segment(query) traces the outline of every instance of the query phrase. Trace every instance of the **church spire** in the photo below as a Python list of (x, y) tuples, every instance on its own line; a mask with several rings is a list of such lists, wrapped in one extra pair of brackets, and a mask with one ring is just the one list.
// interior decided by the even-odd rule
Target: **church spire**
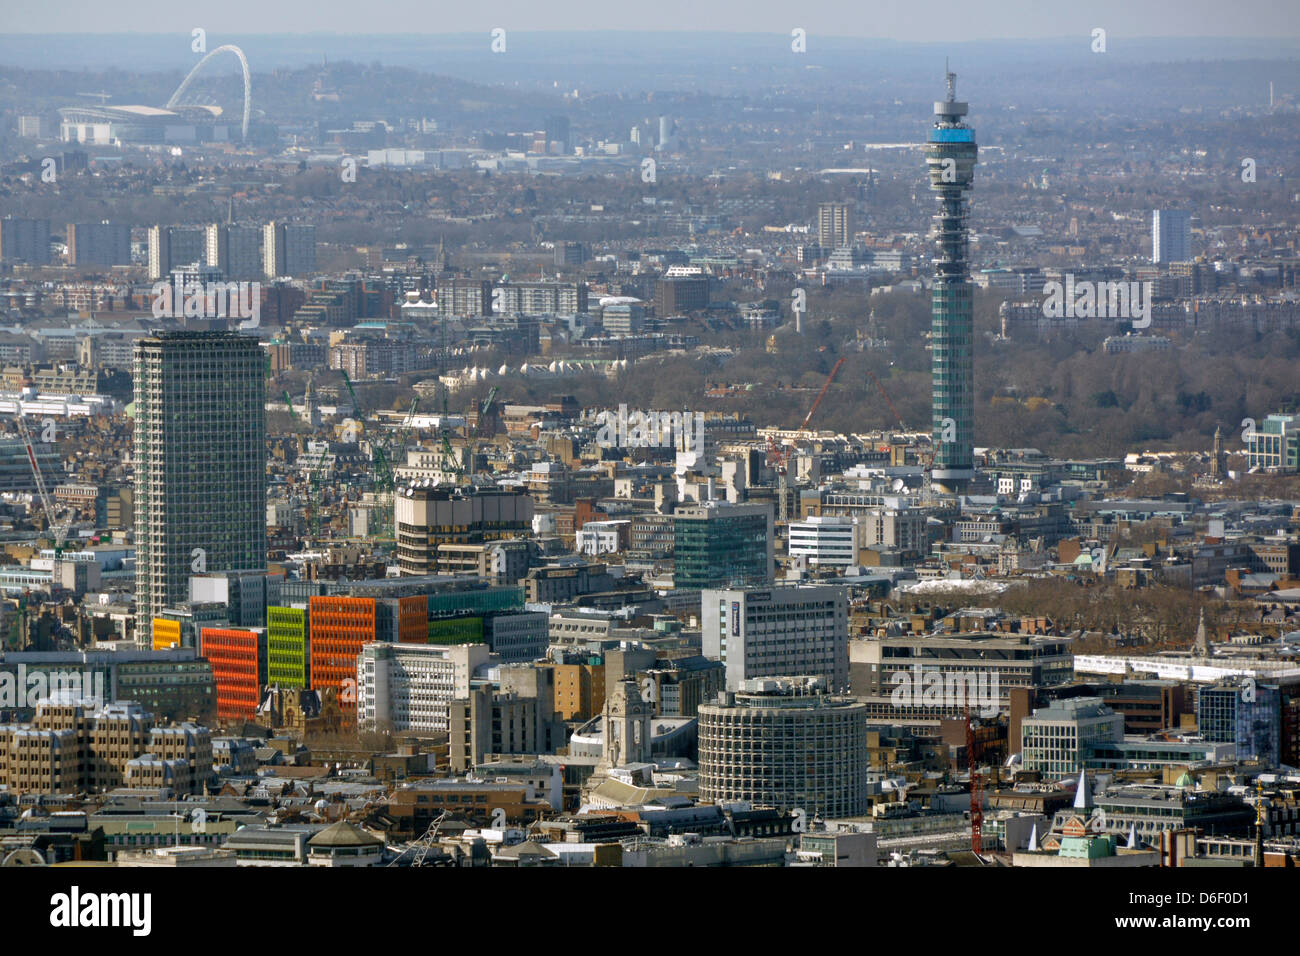
[(1076, 791), (1073, 807), (1077, 810), (1084, 811), (1090, 811), (1093, 806), (1091, 791), (1086, 772), (1087, 771), (1082, 769)]
[(1194, 644), (1192, 650), (1193, 656), (1208, 657), (1213, 655), (1212, 646), (1209, 639), (1205, 621), (1205, 612), (1202, 606), (1200, 613)]

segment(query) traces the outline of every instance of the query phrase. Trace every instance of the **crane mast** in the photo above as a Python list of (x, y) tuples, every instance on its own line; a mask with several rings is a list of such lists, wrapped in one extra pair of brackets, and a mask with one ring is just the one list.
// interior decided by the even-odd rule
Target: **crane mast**
[(835, 364), (827, 378), (818, 395), (800, 427), (800, 431), (806, 431), (815, 413), (825, 397), (831, 385), (840, 369), (845, 362), (845, 358), (841, 357)]
[(71, 514), (61, 522), (56, 524), (54, 507), (41, 472), (29, 429), (22, 415), (17, 415), (16, 419), (19, 432), (22, 438), (35, 481), (37, 492), (47, 519), (47, 524), (54, 539), (54, 568), (57, 572), (63, 547), (71, 522)]

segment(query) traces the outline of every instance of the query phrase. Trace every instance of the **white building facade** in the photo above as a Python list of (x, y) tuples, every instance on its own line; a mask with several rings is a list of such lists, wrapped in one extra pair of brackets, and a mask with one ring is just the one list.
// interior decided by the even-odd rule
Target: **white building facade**
[(848, 612), (844, 589), (824, 586), (793, 586), (771, 588), (707, 589), (702, 592), (703, 650), (705, 656), (721, 659), (726, 667), (726, 689), (735, 691), (744, 680), (801, 673), (823, 678), (834, 693), (848, 686)]

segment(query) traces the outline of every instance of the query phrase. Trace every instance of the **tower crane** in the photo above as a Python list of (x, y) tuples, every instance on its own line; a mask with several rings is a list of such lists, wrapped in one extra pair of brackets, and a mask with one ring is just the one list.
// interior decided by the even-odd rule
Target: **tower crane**
[(498, 392), (498, 386), (493, 385), (490, 390), (486, 398), (480, 407), (476, 430), (478, 437), (489, 437), (490, 435), (488, 423), (495, 401), (496, 396)]
[[(788, 522), (788, 503), (787, 499), (788, 479), (788, 460), (791, 453), (790, 448), (778, 449), (773, 441), (769, 438), (769, 456), (774, 460), (778, 479), (778, 522)], [(807, 432), (809, 425), (845, 360), (843, 356), (837, 360), (800, 427), (799, 432)]]
[(407, 444), (410, 430), (419, 405), (419, 398), (417, 397), (412, 400), (410, 408), (406, 416), (402, 421), (393, 446), (396, 451), (404, 454)]
[(453, 446), (450, 441), (450, 430), (447, 423), (450, 416), (449, 409), (449, 388), (445, 388), (443, 393), (442, 412), (440, 427), (440, 443), (442, 455), (441, 469), (445, 471), (450, 469), (458, 479), (464, 476), (464, 469), (461, 463), (457, 462)]
[(71, 524), (72, 512), (70, 511), (64, 520), (56, 523), (54, 506), (42, 475), (29, 429), (23, 416), (19, 413), (16, 417), (17, 426), (25, 447), (34, 478), (39, 498), (46, 517), (47, 525), (54, 539), (54, 553), (52, 582), (57, 579), (63, 547)]
[(360, 418), (363, 414), (361, 407), (351, 380), (345, 369), (340, 369), (352, 403), (354, 416)]
[(885, 388), (873, 371), (867, 367), (867, 374), (880, 392), (892, 413), (899, 424), (902, 431), (906, 432), (907, 429), (902, 417)]
[(380, 492), (378, 496), (380, 518), (377, 524), (377, 530), (387, 530), (388, 521), (393, 505), (393, 497), (396, 481), (392, 467), (397, 455), (405, 453), (409, 432), (418, 407), (419, 399), (415, 397), (393, 440), (386, 452), (382, 444), (372, 442), (379, 479), (377, 483)]
[(800, 427), (800, 431), (807, 431), (809, 425), (813, 417), (826, 395), (831, 384), (845, 361), (845, 357), (841, 357), (835, 364), (827, 378), (818, 395)]
[[(308, 467), (305, 477), (308, 487), (305, 508), (306, 521), (312, 537), (316, 538), (319, 534), (319, 510), (318, 499), (320, 490), (319, 477), (324, 465), (325, 455), (321, 452), (315, 464)], [(288, 390), (284, 390), (283, 394), (289, 414), (295, 422), (304, 421), (311, 426), (310, 415), (301, 420), (293, 406), (292, 399)], [(304, 403), (309, 407), (310, 382)]]
[(416, 854), (411, 864), (414, 867), (424, 866), (424, 861), (435, 842), (441, 825), (447, 815), (447, 811), (444, 810), (434, 819), (427, 830), (416, 842), (410, 845), (390, 861), (387, 866), (395, 866), (402, 857), (413, 850)]
[(778, 522), (784, 523), (788, 521), (787, 481), (788, 459), (792, 449), (788, 446), (779, 449), (774, 440), (769, 436), (768, 443), (769, 460), (774, 464), (778, 480)]
[[(932, 467), (938, 451), (938, 444), (934, 443), (932, 438), (932, 451), (921, 460), (923, 486), (922, 501), (932, 501)], [(907, 427), (901, 415), (878, 377), (868, 367), (867, 374), (881, 393), (903, 432), (908, 432)]]
[[(384, 502), (391, 502), (395, 481), (388, 455), (382, 442), (376, 438), (369, 441), (376, 475), (375, 485), (379, 516), (375, 529), (381, 531), (387, 527), (387, 515)], [(365, 413), (350, 378), (345, 369), (340, 370), (353, 405), (354, 416), (364, 423)], [(407, 420), (414, 414), (414, 404)]]

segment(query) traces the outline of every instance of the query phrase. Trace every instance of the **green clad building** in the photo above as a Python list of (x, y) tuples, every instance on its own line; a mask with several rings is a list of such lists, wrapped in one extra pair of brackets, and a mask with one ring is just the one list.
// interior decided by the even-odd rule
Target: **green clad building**
[(308, 608), (303, 607), (272, 607), (267, 608), (267, 683), (277, 685), (283, 688), (309, 688)]
[(433, 620), (428, 623), (428, 644), (435, 645), (484, 644), (484, 619), (478, 616), (470, 616)]

